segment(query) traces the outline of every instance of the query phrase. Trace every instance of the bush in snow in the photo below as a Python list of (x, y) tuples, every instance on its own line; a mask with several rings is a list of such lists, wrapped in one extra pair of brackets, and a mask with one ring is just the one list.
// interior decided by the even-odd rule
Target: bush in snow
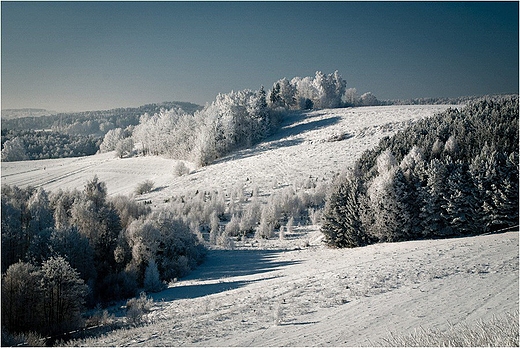
[(228, 223), (225, 228), (225, 234), (229, 236), (238, 236), (240, 233), (240, 218), (236, 215), (232, 215), (231, 219)]
[(150, 180), (146, 180), (145, 182), (139, 183), (134, 192), (138, 195), (142, 195), (142, 194), (150, 192), (153, 188), (154, 186), (154, 182)]
[(183, 161), (178, 161), (180, 162), (177, 162), (173, 169), (176, 176), (181, 176), (190, 174), (190, 171)]
[(143, 320), (143, 316), (151, 310), (154, 301), (150, 298), (148, 298), (145, 292), (141, 292), (140, 297), (136, 298), (129, 299), (126, 304), (126, 315), (128, 323), (133, 325), (137, 325), (141, 324)]

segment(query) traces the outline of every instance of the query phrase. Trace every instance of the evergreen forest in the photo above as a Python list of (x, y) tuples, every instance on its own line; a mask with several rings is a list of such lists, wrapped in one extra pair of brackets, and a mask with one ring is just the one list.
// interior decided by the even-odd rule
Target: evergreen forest
[(518, 96), (498, 98), (488, 98), (469, 104), (461, 110), (450, 109), (433, 117), (421, 120), (393, 136), (382, 139), (376, 148), (365, 152), (352, 168), (337, 178), (327, 200), (322, 228), (327, 244), (336, 247), (357, 247), (379, 242), (392, 242), (428, 238), (441, 238), (474, 235), (492, 232), (518, 225), (519, 197), (519, 159)]

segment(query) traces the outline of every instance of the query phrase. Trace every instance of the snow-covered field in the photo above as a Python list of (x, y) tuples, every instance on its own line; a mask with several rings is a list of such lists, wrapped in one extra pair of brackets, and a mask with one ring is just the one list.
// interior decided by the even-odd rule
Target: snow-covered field
[[(327, 248), (322, 244), (319, 226), (300, 226), (282, 240), (271, 240), (237, 244), (234, 250), (209, 250), (206, 262), (188, 276), (172, 284), (165, 291), (154, 294), (154, 310), (145, 317), (149, 325), (111, 333), (96, 340), (89, 340), (86, 345), (121, 346), (314, 346), (379, 345), (390, 333), (407, 335), (420, 327), (446, 329), (450, 324), (469, 323), (518, 310), (519, 301), (518, 254), (518, 232), (445, 240), (434, 240), (372, 245), (364, 248), (341, 250)], [(335, 173), (352, 164), (363, 151), (376, 145), (381, 138), (404, 128), (409, 122), (430, 116), (448, 107), (440, 106), (396, 106), (322, 110), (293, 114), (284, 121), (282, 130), (254, 148), (236, 152), (207, 167), (197, 169), (189, 163), (193, 173), (179, 177), (174, 174), (175, 160), (156, 157), (116, 158), (110, 153), (81, 158), (2, 163), (2, 184), (43, 186), (47, 190), (82, 188), (86, 181), (96, 175), (107, 184), (109, 195), (131, 194), (141, 181), (153, 180), (156, 190), (137, 199), (151, 200), (159, 209), (171, 196), (211, 190), (228, 190), (238, 185), (248, 189), (256, 187), (265, 194), (309, 179), (330, 182)]]
[[(264, 142), (252, 148), (236, 152), (207, 167), (201, 168), (187, 176), (177, 177), (174, 172), (175, 160), (158, 157), (137, 157), (121, 159), (115, 157), (114, 153), (106, 153), (88, 157), (18, 162), (2, 162), (1, 184), (24, 186), (28, 185), (41, 186), (48, 190), (82, 188), (87, 180), (97, 174), (101, 181), (106, 182), (109, 195), (133, 193), (138, 183), (148, 180), (154, 181), (156, 189), (142, 198), (158, 204), (175, 194), (183, 194), (197, 190), (226, 189), (239, 185), (256, 186), (267, 194), (276, 186), (290, 185), (311, 177), (327, 180), (353, 162), (363, 151), (376, 145), (382, 137), (393, 134), (397, 131), (404, 128), (408, 122), (430, 116), (446, 109), (446, 105), (425, 105), (421, 106), (396, 106), (331, 109), (292, 114), (284, 120), (281, 130)], [(343, 141), (331, 141), (334, 137), (346, 135)], [(186, 163), (190, 168), (195, 170), (194, 164)]]
[[(164, 291), (153, 295), (156, 302), (153, 312), (148, 315), (149, 325), (112, 333), (99, 339), (86, 341), (86, 345), (119, 346), (366, 346), (382, 345), (391, 334), (403, 335), (412, 333), (421, 327), (445, 330), (452, 324), (466, 323), (471, 325), (478, 320), (490, 320), (495, 316), (514, 312), (519, 307), (518, 254), (518, 231), (503, 234), (444, 240), (434, 240), (375, 245), (354, 249), (330, 249), (317, 243), (304, 248), (282, 249), (268, 249), (256, 248), (211, 251), (206, 262), (185, 279), (180, 280)], [(303, 228), (297, 232), (312, 236), (319, 233), (316, 228)]]

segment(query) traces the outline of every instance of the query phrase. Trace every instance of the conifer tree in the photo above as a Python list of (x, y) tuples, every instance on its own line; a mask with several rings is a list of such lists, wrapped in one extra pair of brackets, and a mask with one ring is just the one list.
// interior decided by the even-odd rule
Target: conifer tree
[(338, 179), (331, 191), (331, 193), (326, 202), (323, 215), (323, 222), (321, 230), (325, 237), (326, 243), (332, 246), (339, 247), (347, 247), (351, 248), (369, 244), (370, 241), (361, 221), (360, 212), (362, 208), (360, 200), (361, 182), (360, 178), (350, 174), (344, 178)]
[(160, 275), (154, 257), (148, 263), (145, 271), (144, 280), (144, 285), (145, 291), (150, 292), (157, 292), (163, 290), (163, 285), (160, 279)]
[(447, 176), (447, 171), (445, 166), (439, 159), (432, 159), (427, 168), (428, 177), (426, 185), (422, 191), (423, 203), (420, 214), (423, 230), (423, 237), (429, 237), (440, 236), (448, 234), (444, 220), (442, 216), (443, 212), (441, 207), (444, 203), (444, 183)]
[(277, 107), (282, 106), (282, 99), (280, 93), (280, 84), (281, 83), (277, 82), (273, 85), (273, 88), (270, 93), (269, 97), (269, 101), (272, 108), (276, 108)]
[(444, 210), (440, 213), (454, 234), (459, 235), (475, 233), (476, 224), (475, 199), (475, 193), (471, 182), (466, 174), (468, 169), (459, 161), (450, 166), (443, 195), (444, 201), (441, 206)]

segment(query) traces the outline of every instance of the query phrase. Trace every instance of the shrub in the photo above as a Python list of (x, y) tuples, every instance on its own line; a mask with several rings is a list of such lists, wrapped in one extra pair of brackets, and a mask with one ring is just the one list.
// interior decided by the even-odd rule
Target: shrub
[(229, 236), (238, 236), (240, 233), (240, 218), (236, 215), (232, 215), (232, 217), (228, 224), (226, 225), (225, 229), (225, 233)]
[(190, 174), (190, 170), (185, 164), (183, 161), (178, 161), (174, 167), (174, 174), (177, 176), (181, 176)]
[(149, 180), (146, 180), (145, 182), (139, 183), (135, 190), (135, 193), (138, 195), (142, 195), (142, 194), (150, 192), (153, 189), (154, 185), (153, 181)]
[(138, 325), (142, 323), (144, 315), (149, 312), (153, 304), (153, 300), (150, 298), (148, 298), (145, 292), (141, 292), (140, 297), (136, 298), (129, 299), (126, 304), (127, 314), (127, 322), (134, 325)]

